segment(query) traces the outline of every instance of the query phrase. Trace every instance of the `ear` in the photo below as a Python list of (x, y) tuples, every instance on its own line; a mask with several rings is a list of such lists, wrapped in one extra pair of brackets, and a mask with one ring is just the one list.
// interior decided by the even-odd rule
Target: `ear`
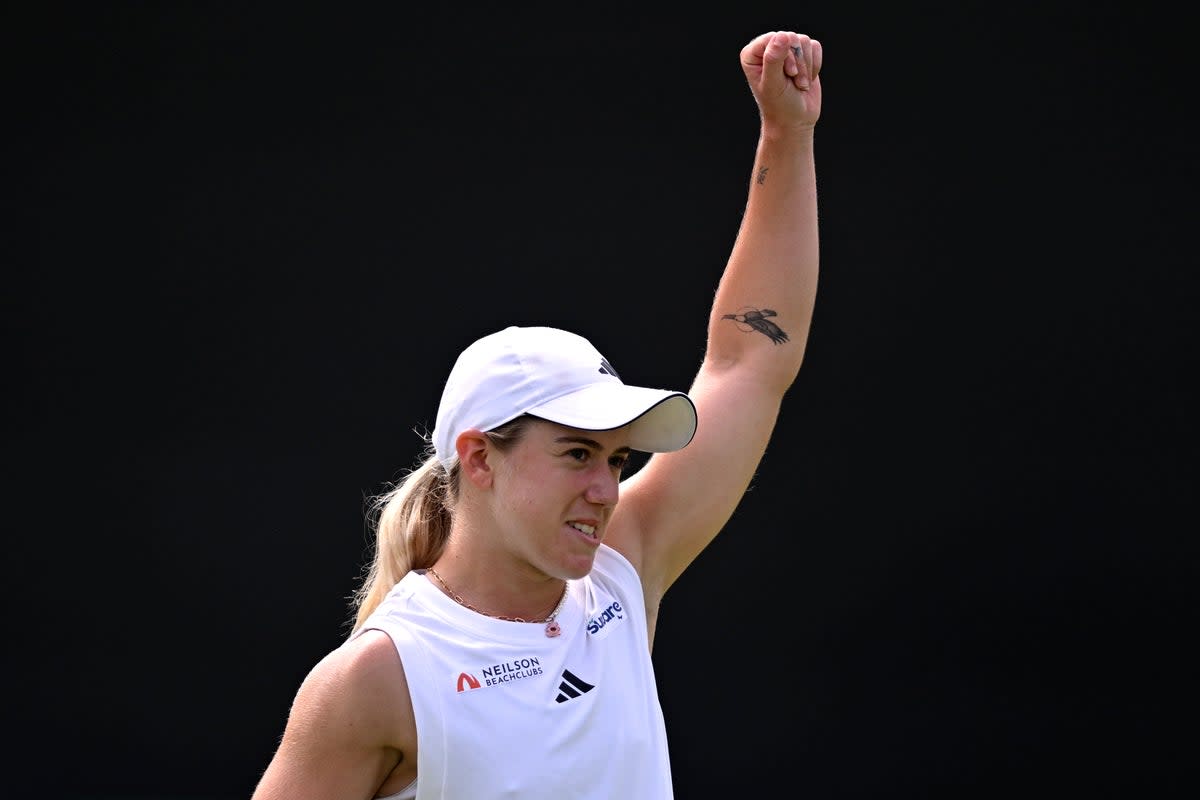
[(461, 475), (480, 488), (485, 488), (491, 485), (493, 478), (493, 473), (489, 458), (491, 454), (490, 442), (484, 433), (476, 429), (469, 429), (459, 434), (455, 442), (457, 454), (459, 459)]

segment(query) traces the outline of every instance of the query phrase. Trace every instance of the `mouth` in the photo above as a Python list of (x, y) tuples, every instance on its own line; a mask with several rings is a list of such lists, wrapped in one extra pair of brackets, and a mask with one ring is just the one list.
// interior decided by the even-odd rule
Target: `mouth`
[(579, 533), (593, 542), (598, 541), (596, 530), (597, 526), (577, 521), (572, 521), (567, 523), (568, 526), (579, 532)]

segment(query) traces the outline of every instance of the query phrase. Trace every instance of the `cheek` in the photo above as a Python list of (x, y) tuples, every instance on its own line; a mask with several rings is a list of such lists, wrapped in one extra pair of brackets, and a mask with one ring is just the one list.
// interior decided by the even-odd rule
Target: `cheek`
[(573, 475), (544, 470), (525, 473), (525, 478), (514, 480), (510, 485), (510, 491), (507, 502), (510, 512), (519, 517), (533, 522), (544, 521), (547, 516), (557, 518), (564, 513), (564, 507), (569, 506), (575, 497), (583, 492), (581, 481), (573, 480)]
[(542, 498), (537, 486), (532, 484), (525, 484), (520, 487), (519, 491), (515, 492), (511, 500), (513, 511), (519, 515), (523, 516), (527, 516), (536, 511)]
[(519, 516), (528, 516), (537, 511), (539, 507), (545, 503), (548, 492), (548, 482), (541, 476), (519, 467), (508, 475), (505, 483), (507, 490), (504, 503), (510, 512)]

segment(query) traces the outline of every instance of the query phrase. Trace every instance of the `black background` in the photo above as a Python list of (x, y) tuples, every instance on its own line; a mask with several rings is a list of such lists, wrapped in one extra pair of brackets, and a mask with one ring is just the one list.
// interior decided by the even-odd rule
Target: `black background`
[(807, 356), (752, 489), (728, 526), (663, 602), (655, 653), (680, 799), (774, 794), (800, 797), (1181, 796), (1196, 774), (1196, 635), (1193, 404), (1194, 138), (1184, 21), (1154, 7), (1051, 4), (738, 4), (714, 11), (559, 7), (468, 12), (202, 4), (43, 5), (4, 14), (9, 154), (4, 316), (8, 665), (9, 797), (246, 799), (273, 751), (295, 688), (313, 663), (341, 640), (368, 543), (362, 503), (413, 462), (454, 354), (476, 336), (510, 323), (563, 325), (591, 337), (628, 382), (686, 388), (702, 354), (706, 311), (741, 218), (758, 129), (757, 112), (738, 63), (740, 46), (762, 30), (798, 29), (825, 43), (824, 110), (817, 137), (822, 226), (822, 280)]

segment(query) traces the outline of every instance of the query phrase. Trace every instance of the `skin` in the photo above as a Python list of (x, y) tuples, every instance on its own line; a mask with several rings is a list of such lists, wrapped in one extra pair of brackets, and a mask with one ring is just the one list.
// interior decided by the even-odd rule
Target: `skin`
[[(801, 366), (815, 298), (819, 258), (813, 132), (821, 112), (821, 44), (794, 32), (768, 32), (753, 39), (740, 52), (743, 71), (760, 110), (760, 135), (743, 221), (709, 314), (707, 350), (689, 393), (697, 406), (700, 424), (693, 442), (678, 452), (654, 455), (640, 471), (623, 481), (620, 474), (629, 454), (626, 428), (596, 433), (540, 422), (509, 452), (501, 452), (478, 430), (464, 431), (455, 441), (461, 465), (460, 501), (448, 544), (434, 568), (470, 605), (493, 615), (544, 618), (562, 597), (563, 581), (588, 574), (601, 541), (621, 552), (641, 575), (652, 645), (660, 601), (667, 590), (726, 524), (749, 485), (774, 429), (781, 402)], [(397, 792), (416, 778), (417, 736), (407, 682), (396, 649), (385, 634), (371, 630), (327, 655), (313, 668), (298, 690), (280, 746), (253, 794), (254, 800), (372, 798)], [(748, 308), (769, 308), (790, 339), (781, 344), (724, 316)], [(594, 527), (594, 537), (579, 532), (578, 524)]]

